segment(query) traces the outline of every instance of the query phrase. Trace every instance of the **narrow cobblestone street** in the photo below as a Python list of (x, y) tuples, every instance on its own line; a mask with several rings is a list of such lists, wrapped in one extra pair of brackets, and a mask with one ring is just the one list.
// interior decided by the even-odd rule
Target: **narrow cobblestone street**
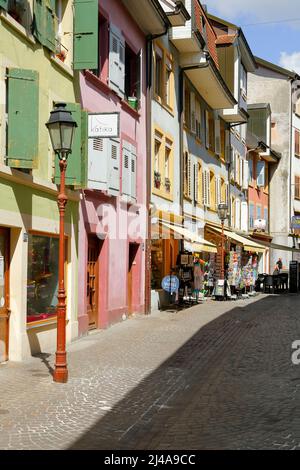
[(0, 401), (0, 449), (252, 449), (300, 448), (300, 367), (291, 363), (292, 342), (300, 337), (300, 297), (286, 294), (282, 296), (261, 295), (253, 299), (230, 302), (211, 302), (178, 312), (157, 312), (148, 317), (136, 316), (107, 330), (91, 334), (69, 346), (69, 382), (65, 385), (53, 383), (50, 373), (54, 358), (52, 354), (43, 354), (22, 364), (8, 363), (0, 367), (1, 396)]

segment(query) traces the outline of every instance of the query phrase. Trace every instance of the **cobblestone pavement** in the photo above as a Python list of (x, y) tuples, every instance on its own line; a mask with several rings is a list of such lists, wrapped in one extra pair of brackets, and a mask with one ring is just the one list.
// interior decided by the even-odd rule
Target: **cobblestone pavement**
[(138, 316), (119, 324), (76, 341), (69, 346), (69, 381), (66, 385), (53, 383), (50, 372), (55, 357), (51, 354), (44, 354), (20, 364), (10, 362), (0, 367), (0, 449), (237, 449), (300, 449), (300, 367), (291, 363), (291, 343), (300, 337), (300, 296), (286, 294), (282, 296), (262, 295), (253, 299), (230, 302), (210, 302), (179, 312), (157, 312), (148, 317)]

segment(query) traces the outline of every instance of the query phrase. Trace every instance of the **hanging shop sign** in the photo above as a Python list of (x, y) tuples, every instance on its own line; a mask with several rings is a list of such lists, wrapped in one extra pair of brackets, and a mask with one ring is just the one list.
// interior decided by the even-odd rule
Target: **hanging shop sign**
[(115, 112), (113, 113), (89, 113), (88, 118), (88, 137), (109, 138), (118, 138), (120, 133), (120, 112)]
[(167, 276), (163, 278), (162, 283), (162, 289), (172, 294), (173, 293), (179, 290), (179, 280), (177, 276), (171, 275), (172, 276)]
[(298, 214), (297, 216), (293, 216), (291, 219), (291, 229), (300, 229), (300, 217)]

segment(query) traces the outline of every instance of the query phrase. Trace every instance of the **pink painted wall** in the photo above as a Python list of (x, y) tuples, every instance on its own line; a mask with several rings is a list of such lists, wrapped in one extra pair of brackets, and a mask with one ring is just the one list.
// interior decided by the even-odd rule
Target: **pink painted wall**
[[(102, 14), (112, 23), (120, 29), (126, 41), (136, 52), (142, 49), (142, 64), (141, 95), (140, 108), (137, 114), (99, 79), (92, 76), (90, 72), (84, 72), (80, 74), (80, 88), (82, 107), (90, 112), (120, 112), (120, 140), (121, 162), (120, 166), (122, 169), (122, 138), (137, 144), (137, 204), (146, 204), (146, 68), (145, 64), (146, 54), (146, 38), (135, 23), (126, 9), (119, 0), (99, 0), (99, 7)], [(99, 274), (100, 279), (99, 292), (100, 306), (98, 314), (98, 326), (104, 328), (120, 320), (123, 314), (128, 312), (128, 258), (130, 241), (138, 242), (139, 246), (132, 271), (133, 295), (132, 302), (133, 312), (144, 312), (144, 294), (145, 262), (144, 241), (140, 238), (136, 240), (124, 239), (113, 239), (109, 235), (102, 244), (99, 263), (100, 267)], [(79, 237), (79, 335), (87, 332), (88, 322), (86, 311), (86, 284), (87, 242), (89, 233), (96, 233), (97, 225), (99, 220), (96, 212), (99, 204), (104, 203), (113, 204), (119, 217), (122, 211), (127, 211), (127, 204), (121, 201), (119, 197), (110, 197), (99, 191), (83, 191), (80, 210)], [(145, 217), (144, 223), (146, 227), (147, 222)]]

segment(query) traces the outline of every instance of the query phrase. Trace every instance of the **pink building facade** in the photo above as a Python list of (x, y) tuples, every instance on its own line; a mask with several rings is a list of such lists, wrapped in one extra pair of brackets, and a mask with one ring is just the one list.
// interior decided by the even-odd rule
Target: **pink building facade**
[(146, 162), (147, 158), (146, 135), (146, 37), (120, 0), (99, 0), (99, 62), (97, 70), (86, 70), (80, 73), (80, 93), (82, 107), (90, 113), (120, 113), (119, 138), (114, 139), (88, 138), (88, 181), (87, 188), (81, 195), (79, 233), (79, 273), (78, 310), (79, 335), (84, 335), (90, 328), (105, 328), (114, 323), (126, 318), (131, 314), (144, 312), (145, 272), (145, 236), (147, 228), (146, 203)]

